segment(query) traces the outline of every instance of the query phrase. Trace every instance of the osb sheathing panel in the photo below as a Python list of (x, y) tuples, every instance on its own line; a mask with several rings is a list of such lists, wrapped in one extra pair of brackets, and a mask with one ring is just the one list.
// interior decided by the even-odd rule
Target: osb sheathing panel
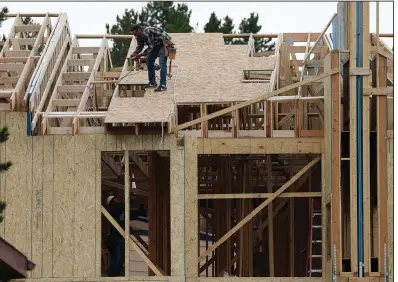
[[(5, 175), (4, 173), (0, 173), (0, 199), (5, 200), (6, 196)], [(0, 160), (3, 164), (4, 163), (6, 159), (5, 152), (5, 143), (0, 143)], [(1, 224), (0, 222), (0, 236), (4, 238), (5, 236), (5, 223), (4, 220)], [(5, 123), (5, 113), (3, 112), (1, 113), (0, 114), (0, 126), (3, 127), (4, 127)]]
[[(9, 171), (0, 174), (0, 183), (1, 199), (6, 201), (5, 221), (0, 225), (0, 236), (11, 243), (36, 264), (35, 270), (29, 273), (30, 278), (49, 278), (52, 282), (55, 277), (92, 277), (100, 274), (101, 251), (100, 247), (101, 205), (101, 179), (100, 175), (101, 151), (122, 150), (149, 150), (170, 149), (171, 137), (176, 144), (175, 138), (164, 135), (163, 144), (160, 148), (161, 137), (149, 135), (145, 136), (82, 135), (72, 136), (41, 136), (27, 137), (25, 113), (2, 113), (0, 117), (0, 124), (9, 126), (10, 137), (8, 141), (0, 145), (0, 161), (10, 160), (13, 164)], [(180, 166), (178, 178), (171, 181), (176, 184), (183, 179), (182, 156), (178, 156), (172, 160), (179, 159)], [(183, 273), (183, 261), (180, 257), (177, 261), (182, 262), (178, 272)], [(177, 219), (174, 224), (183, 227), (183, 221)], [(183, 233), (181, 228), (178, 239), (183, 243)], [(181, 183), (175, 189), (182, 187)]]
[(27, 204), (27, 200), (29, 196), (27, 186), (27, 178), (29, 174), (27, 172), (27, 162), (32, 160), (32, 156), (27, 156), (28, 143), (26, 127), (26, 115), (19, 114), (6, 115), (5, 123), (9, 128), (10, 138), (5, 144), (5, 159), (14, 163), (6, 173), (5, 185), (6, 189), (4, 198), (7, 205), (4, 222), (5, 226), (5, 240), (18, 248), (22, 252), (26, 254), (31, 246), (27, 244), (27, 219), (31, 220), (26, 210)]
[(185, 165), (184, 163), (185, 171), (185, 222), (186, 228), (185, 232), (186, 258), (186, 277), (198, 277), (198, 213), (197, 201), (198, 187), (198, 174), (197, 139), (192, 137), (185, 137)]
[(390, 273), (390, 278), (393, 282), (394, 272), (394, 253), (393, 255), (394, 247), (394, 208), (393, 204), (394, 200), (394, 158), (394, 138), (390, 137), (392, 138), (388, 138), (387, 155), (387, 171), (388, 179), (387, 177), (388, 185), (387, 203), (388, 217), (388, 270)]
[[(183, 204), (181, 204), (184, 197), (185, 190), (184, 179), (184, 167), (185, 163), (184, 158), (184, 147), (177, 147), (177, 142), (172, 142), (171, 146), (170, 157), (171, 166), (170, 167), (170, 173), (172, 177), (170, 179), (170, 223), (171, 241), (171, 276), (184, 276), (184, 254), (185, 250), (184, 243), (184, 217), (185, 213)], [(179, 263), (172, 263), (177, 262)]]

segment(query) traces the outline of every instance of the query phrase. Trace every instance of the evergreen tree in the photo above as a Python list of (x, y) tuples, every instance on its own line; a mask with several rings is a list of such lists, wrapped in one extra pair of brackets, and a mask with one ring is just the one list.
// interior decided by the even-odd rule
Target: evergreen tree
[(216, 33), (221, 32), (221, 20), (218, 19), (215, 13), (216, 12), (212, 12), (212, 13), (210, 16), (209, 21), (205, 24), (204, 28), (204, 32), (207, 33)]
[[(6, 7), (0, 7), (0, 27), (2, 26), (2, 22), (6, 20), (7, 18), (6, 14), (8, 13), (8, 8)], [(1, 40), (2, 42), (6, 41), (6, 39), (5, 35), (2, 35)], [(1, 44), (0, 47), (0, 52), (3, 46)], [(1, 205), (0, 207), (0, 213), (1, 211)]]
[[(251, 13), (249, 17), (250, 18), (244, 18), (241, 22), (239, 26), (239, 29), (240, 33), (251, 33), (256, 34), (261, 30), (262, 26), (258, 24), (259, 17), (258, 13)], [(255, 48), (256, 52), (261, 52), (265, 51), (274, 50), (275, 46), (274, 42), (271, 43), (271, 38), (256, 38), (255, 41)], [(248, 38), (244, 38), (246, 39), (235, 40), (232, 44), (247, 44), (248, 42)]]
[[(116, 16), (117, 23), (110, 28), (110, 24), (106, 24), (107, 33), (118, 34), (131, 34), (131, 29), (135, 24), (139, 24), (144, 27), (151, 26), (159, 27), (170, 33), (185, 33), (192, 32), (193, 28), (190, 24), (191, 11), (186, 4), (179, 4), (175, 5), (170, 1), (165, 2), (148, 2), (146, 6), (139, 12), (132, 9), (128, 11), (127, 9), (122, 17)], [(117, 39), (115, 40), (111, 51), (112, 61), (114, 66), (122, 66), (125, 60), (128, 50), (130, 44), (130, 40)]]
[[(0, 143), (2, 143), (8, 140), (9, 134), (8, 129), (7, 127), (3, 127), (0, 131)], [(4, 218), (3, 214), (6, 207), (6, 203), (4, 201), (0, 200), (0, 223), (2, 222)], [(6, 171), (11, 167), (12, 163), (11, 162), (8, 162), (4, 163), (0, 163), (0, 172), (2, 172)]]
[[(146, 14), (137, 12), (132, 9), (130, 10), (125, 9), (124, 15), (120, 18), (118, 14), (116, 17), (117, 24), (112, 26), (112, 28), (110, 28), (109, 24), (106, 24), (106, 29), (107, 33), (116, 34), (130, 34), (132, 27), (136, 24), (143, 24), (143, 22), (147, 20)], [(122, 66), (125, 60), (129, 47), (131, 40), (127, 39), (117, 39), (113, 41), (113, 47), (111, 53), (112, 62), (114, 66)]]
[[(204, 32), (207, 33), (217, 33), (230, 34), (234, 33), (234, 29), (233, 20), (228, 16), (224, 17), (223, 20), (217, 18), (217, 17), (214, 11), (210, 16), (209, 21), (205, 24), (204, 28)], [(225, 43), (228, 44), (231, 42), (231, 39), (225, 39)]]
[[(223, 23), (220, 29), (223, 34), (231, 34), (235, 33), (234, 31), (235, 25), (234, 27), (233, 21), (229, 16), (225, 16), (223, 20)], [(230, 44), (232, 43), (232, 39), (230, 39), (226, 38), (225, 40), (224, 38), (225, 44)]]

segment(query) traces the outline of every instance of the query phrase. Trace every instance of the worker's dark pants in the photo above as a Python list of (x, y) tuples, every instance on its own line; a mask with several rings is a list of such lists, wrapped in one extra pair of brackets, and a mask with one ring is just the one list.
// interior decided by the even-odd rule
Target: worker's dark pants
[(163, 45), (161, 46), (155, 46), (153, 52), (147, 55), (146, 61), (148, 70), (148, 76), (149, 82), (156, 82), (155, 69), (154, 65), (155, 63), (156, 58), (159, 57), (160, 71), (161, 71), (160, 75), (160, 85), (162, 85), (166, 86), (167, 66), (167, 58), (165, 55), (164, 49)]
[(121, 272), (122, 272), (122, 268), (125, 260), (125, 244), (123, 239), (118, 239), (120, 240), (113, 241), (111, 245), (109, 246), (110, 258), (109, 277), (124, 276)]

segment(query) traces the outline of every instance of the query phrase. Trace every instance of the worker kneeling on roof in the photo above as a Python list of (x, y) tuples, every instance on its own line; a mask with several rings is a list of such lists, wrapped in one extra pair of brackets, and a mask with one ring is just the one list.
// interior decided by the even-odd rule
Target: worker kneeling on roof
[[(168, 88), (166, 87), (167, 65), (167, 55), (165, 54), (164, 41), (170, 41), (171, 37), (167, 33), (161, 29), (156, 27), (148, 27), (144, 29), (139, 25), (135, 25), (132, 29), (133, 34), (137, 40), (137, 47), (132, 56), (137, 60), (142, 56), (146, 55), (147, 53), (146, 60), (148, 70), (148, 74), (149, 82), (144, 88), (156, 87), (155, 91), (164, 91)], [(161, 70), (160, 77), (160, 84), (157, 88), (155, 72), (155, 61), (157, 57), (159, 57), (160, 69)]]

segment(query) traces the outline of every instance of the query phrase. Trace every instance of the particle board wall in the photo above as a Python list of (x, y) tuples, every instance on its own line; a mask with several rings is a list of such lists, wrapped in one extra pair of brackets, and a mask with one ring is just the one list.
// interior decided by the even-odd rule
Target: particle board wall
[[(100, 247), (101, 205), (101, 151), (112, 150), (169, 150), (169, 136), (165, 136), (163, 146), (160, 148), (160, 136), (138, 136), (86, 135), (40, 136), (28, 137), (26, 127), (26, 113), (0, 113), (0, 126), (8, 126), (10, 135), (9, 140), (0, 145), (0, 158), (2, 162), (7, 160), (13, 163), (10, 170), (0, 175), (0, 198), (6, 202), (5, 220), (0, 225), (0, 235), (21, 251), (37, 265), (29, 274), (31, 278), (50, 278), (91, 277), (100, 276), (100, 267), (101, 251)], [(177, 223), (183, 227), (182, 222)]]

